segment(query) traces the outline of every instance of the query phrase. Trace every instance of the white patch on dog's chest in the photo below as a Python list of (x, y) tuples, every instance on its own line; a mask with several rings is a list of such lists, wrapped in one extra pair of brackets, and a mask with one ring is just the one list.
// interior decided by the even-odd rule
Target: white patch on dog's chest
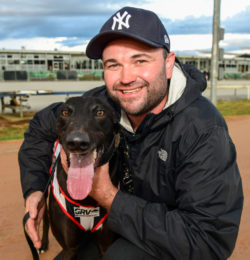
[(85, 229), (86, 230), (91, 230), (94, 226), (95, 222), (95, 218), (100, 216), (100, 207), (90, 208), (79, 206), (81, 207), (74, 207), (74, 216), (80, 218), (80, 223)]

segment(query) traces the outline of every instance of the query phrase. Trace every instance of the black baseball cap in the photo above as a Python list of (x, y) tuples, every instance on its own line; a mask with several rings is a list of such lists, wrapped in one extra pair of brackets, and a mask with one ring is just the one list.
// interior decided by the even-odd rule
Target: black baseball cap
[(135, 39), (140, 41), (153, 47), (161, 47), (166, 48), (170, 53), (170, 40), (167, 32), (164, 26), (158, 16), (154, 12), (147, 10), (138, 8), (128, 7), (124, 7), (110, 17), (107, 21), (102, 27), (100, 31), (88, 44), (86, 50), (86, 54), (89, 58), (94, 59), (98, 59), (102, 58), (102, 54), (103, 50), (108, 43), (112, 41), (120, 38), (127, 37)]

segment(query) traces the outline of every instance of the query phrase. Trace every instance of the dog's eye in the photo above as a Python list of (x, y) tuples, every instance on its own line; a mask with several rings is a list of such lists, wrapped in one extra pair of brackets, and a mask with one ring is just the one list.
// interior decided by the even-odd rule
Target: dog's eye
[(97, 112), (96, 110), (96, 115), (99, 117), (103, 117), (104, 115), (104, 110), (98, 110)]
[(67, 109), (63, 109), (61, 112), (62, 116), (67, 117), (69, 116), (69, 111)]

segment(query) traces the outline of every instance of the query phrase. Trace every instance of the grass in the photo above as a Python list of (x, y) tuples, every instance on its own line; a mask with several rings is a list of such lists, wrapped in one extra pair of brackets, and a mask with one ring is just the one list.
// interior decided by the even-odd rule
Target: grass
[[(250, 100), (237, 100), (235, 101), (220, 101), (217, 103), (217, 107), (224, 117), (234, 116), (249, 115), (250, 115)], [(16, 125), (5, 127), (0, 128), (0, 141), (9, 140), (19, 139), (23, 139), (23, 135), (28, 126), (28, 122), (24, 120), (24, 122), (25, 123)]]
[(0, 129), (0, 141), (12, 140), (23, 139), (24, 133), (26, 129), (28, 126), (28, 124), (22, 126), (18, 126), (8, 127)]
[(25, 112), (23, 118), (20, 118), (20, 115), (16, 113), (14, 114), (8, 114), (0, 115), (0, 141), (10, 140), (23, 139), (25, 130), (27, 129), (29, 122), (29, 121), (34, 115), (34, 113), (30, 112)]
[(217, 107), (224, 117), (235, 116), (246, 115), (250, 115), (250, 100), (237, 100), (235, 101), (218, 101), (217, 103)]

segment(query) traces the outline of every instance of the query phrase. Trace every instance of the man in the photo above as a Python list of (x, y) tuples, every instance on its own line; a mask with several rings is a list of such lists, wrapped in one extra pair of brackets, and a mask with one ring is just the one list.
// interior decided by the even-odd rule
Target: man
[[(110, 181), (108, 164), (96, 169), (92, 191), (90, 195), (109, 211), (108, 226), (121, 237), (106, 251), (104, 259), (193, 259), (227, 259), (233, 251), (238, 232), (243, 202), (241, 180), (237, 166), (235, 148), (229, 136), (225, 121), (217, 110), (201, 93), (207, 87), (203, 74), (193, 67), (181, 64), (170, 49), (170, 42), (167, 32), (158, 17), (150, 11), (129, 7), (125, 7), (112, 16), (102, 27), (99, 34), (92, 39), (88, 45), (86, 53), (90, 58), (96, 59), (103, 58), (105, 86), (88, 91), (85, 95), (100, 96), (112, 105), (116, 110), (128, 148), (123, 159), (128, 161), (129, 182), (126, 183), (122, 168), (118, 174), (121, 181), (119, 190)], [(61, 104), (55, 104), (36, 114), (25, 134), (25, 139), (19, 153), (22, 186), (26, 205), (26, 211), (30, 212), (31, 218), (28, 222), (28, 229), (35, 246), (39, 248), (41, 242), (36, 231), (43, 212), (43, 207), (38, 213), (36, 208), (48, 178), (48, 169), (51, 163), (51, 156), (53, 144), (56, 138), (55, 129), (55, 116)]]

